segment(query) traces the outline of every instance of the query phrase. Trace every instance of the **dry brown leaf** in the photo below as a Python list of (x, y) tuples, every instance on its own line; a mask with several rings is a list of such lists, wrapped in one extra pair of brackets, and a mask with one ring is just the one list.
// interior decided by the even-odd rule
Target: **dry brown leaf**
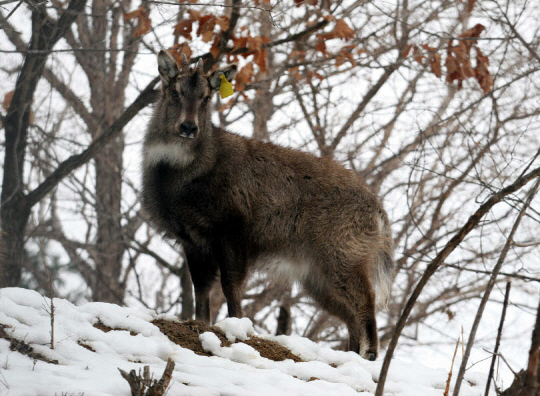
[(255, 37), (248, 37), (247, 40), (247, 48), (253, 51), (257, 51), (261, 50), (264, 43), (263, 37), (259, 36)]
[(189, 16), (190, 14), (190, 19), (196, 20), (197, 21), (201, 19), (203, 15), (201, 11), (193, 10), (195, 9), (190, 9), (189, 11), (188, 9)]
[(185, 54), (188, 59), (190, 59), (192, 55), (192, 51), (188, 44), (187, 43), (183, 43), (181, 44), (176, 44), (171, 47), (168, 51), (175, 59), (177, 63), (178, 64), (182, 64), (183, 60), (182, 54)]
[(356, 61), (355, 63), (354, 56), (345, 48), (344, 48), (338, 53), (351, 63), (352, 66), (356, 66)]
[(477, 55), (477, 64), (474, 70), (475, 72), (475, 76), (482, 89), (485, 94), (491, 91), (493, 86), (493, 79), (489, 72), (488, 68), (489, 64), (489, 59), (487, 56), (483, 55), (481, 51), (476, 47)]
[(478, 24), (472, 28), (462, 33), (459, 37), (462, 38), (478, 38), (485, 29), (484, 25)]
[(401, 54), (403, 58), (407, 58), (408, 57), (413, 46), (412, 44), (408, 44), (402, 51)]
[(11, 92), (6, 93), (4, 97), (2, 105), (4, 109), (4, 110), (9, 111), (13, 97), (14, 93), (14, 91), (9, 91)]
[(243, 48), (246, 48), (248, 38), (246, 37), (240, 37), (238, 38), (234, 38), (233, 41), (233, 52), (236, 50)]
[(199, 26), (197, 31), (197, 35), (202, 35), (207, 32), (209, 31), (213, 31), (214, 28), (216, 24), (216, 17), (213, 15), (203, 15), (199, 20)]
[(229, 18), (225, 16), (220, 16), (216, 17), (216, 24), (220, 27), (221, 31), (225, 32), (226, 31), (229, 29)]
[(441, 65), (441, 56), (440, 54), (435, 52), (432, 55), (430, 62), (431, 71), (436, 77), (441, 78), (442, 74)]
[(128, 13), (124, 13), (124, 19), (125, 21), (137, 18), (140, 18), (145, 16), (145, 9), (141, 6), (136, 10)]
[(141, 6), (136, 10), (129, 13), (124, 13), (124, 21), (131, 20), (137, 18), (137, 26), (133, 34), (133, 37), (138, 37), (142, 36), (151, 30), (151, 20), (149, 17), (149, 11), (145, 7)]
[(139, 23), (133, 34), (133, 37), (140, 37), (146, 34), (147, 33), (151, 30), (151, 20), (150, 18), (146, 18), (139, 22)]
[(292, 51), (290, 55), (291, 58), (296, 58), (300, 60), (304, 60), (306, 56), (307, 52), (306, 51), (294, 50), (296, 51)]
[(248, 63), (240, 70), (235, 79), (235, 87), (236, 91), (241, 92), (245, 89), (245, 86), (251, 82), (252, 82), (254, 75), (254, 70), (253, 65), (252, 63)]
[(413, 59), (421, 65), (423, 65), (423, 61), (425, 57), (420, 49), (420, 48), (415, 45), (413, 47)]
[(220, 37), (216, 36), (214, 37), (214, 41), (210, 50), (210, 52), (215, 60), (217, 58), (220, 52), (219, 43), (219, 38)]
[(321, 52), (322, 54), (326, 56), (328, 55), (326, 45), (324, 41), (325, 40), (318, 40), (318, 42), (316, 46), (315, 45), (315, 50)]
[(338, 67), (344, 64), (346, 59), (341, 55), (336, 55), (335, 60), (335, 67)]
[(179, 35), (184, 37), (187, 39), (191, 39), (192, 26), (195, 20), (191, 19), (187, 19), (182, 21), (181, 21), (177, 24), (174, 27), (174, 35)]
[(476, 2), (476, 0), (468, 0), (467, 9), (468, 12), (470, 13), (473, 9)]
[(425, 50), (429, 52), (435, 52), (437, 49), (434, 47), (432, 47), (427, 44), (422, 44), (421, 47)]
[(348, 24), (342, 19), (338, 19), (336, 22), (336, 25), (333, 32), (334, 32), (335, 37), (343, 39), (348, 41), (349, 40), (353, 38), (354, 38), (354, 30), (350, 28)]
[(461, 66), (457, 60), (452, 54), (453, 53), (448, 53), (445, 64), (447, 71), (446, 81), (451, 84), (454, 80), (458, 80), (459, 88), (461, 87), (461, 83), (464, 78), (463, 72)]
[(212, 40), (214, 36), (214, 32), (210, 30), (205, 32), (204, 32), (201, 37), (203, 42), (209, 43), (208, 42), (212, 41)]
[(254, 62), (258, 65), (261, 72), (266, 72), (267, 70), (267, 65), (266, 60), (267, 62), (267, 50), (263, 49), (264, 50), (257, 51), (254, 55)]

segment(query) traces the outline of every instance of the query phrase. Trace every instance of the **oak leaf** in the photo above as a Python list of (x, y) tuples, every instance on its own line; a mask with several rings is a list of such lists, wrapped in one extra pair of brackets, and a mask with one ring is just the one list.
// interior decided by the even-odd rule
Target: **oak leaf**
[(220, 52), (219, 43), (219, 38), (220, 37), (216, 36), (214, 37), (214, 41), (210, 50), (210, 52), (215, 60), (217, 58)]
[(185, 19), (174, 26), (174, 35), (179, 35), (184, 37), (187, 39), (191, 39), (192, 26), (195, 21), (196, 20), (190, 19)]
[(189, 11), (188, 9), (189, 16), (190, 14), (190, 19), (197, 21), (201, 19), (203, 15), (201, 11), (196, 10), (192, 9), (190, 9)]
[(214, 34), (214, 32), (210, 30), (205, 32), (204, 32), (201, 37), (203, 42), (209, 43), (208, 42), (212, 41)]
[(188, 44), (187, 43), (183, 43), (181, 44), (176, 44), (171, 47), (168, 51), (175, 59), (177, 63), (178, 64), (182, 64), (183, 60), (182, 54), (185, 54), (188, 59), (190, 59), (192, 55), (192, 51)]
[(343, 39), (347, 41), (353, 38), (354, 38), (354, 30), (350, 28), (348, 24), (342, 19), (339, 19), (336, 21), (336, 25), (333, 32), (334, 32), (335, 37)]
[(137, 26), (133, 33), (133, 37), (138, 37), (142, 36), (151, 30), (151, 20), (149, 17), (149, 11), (145, 7), (141, 6), (138, 9), (129, 13), (124, 13), (124, 20), (126, 21), (134, 19), (137, 19)]
[(315, 50), (320, 52), (324, 55), (326, 56), (328, 55), (327, 50), (327, 48), (324, 40), (319, 39), (316, 46), (315, 45)]
[(197, 30), (197, 35), (202, 35), (207, 32), (209, 31), (213, 31), (214, 27), (216, 23), (216, 17), (213, 15), (204, 15), (198, 20), (199, 24), (199, 26)]
[(423, 60), (425, 57), (420, 49), (420, 48), (415, 45), (413, 47), (413, 54), (414, 60), (420, 64), (421, 65), (423, 65)]
[(493, 86), (493, 79), (489, 72), (488, 68), (489, 62), (489, 58), (482, 53), (478, 48), (476, 48), (477, 56), (477, 62), (476, 66), (474, 70), (476, 78), (482, 89), (484, 93), (490, 92)]
[(254, 75), (254, 70), (253, 65), (252, 63), (248, 63), (240, 70), (235, 79), (235, 88), (237, 92), (242, 92), (245, 88), (245, 86), (251, 82), (252, 82)]
[(430, 63), (431, 71), (436, 77), (441, 78), (442, 74), (441, 65), (441, 55), (438, 53), (434, 52), (431, 57), (429, 63)]
[(13, 99), (14, 91), (9, 91), (11, 92), (6, 93), (4, 97), (2, 105), (5, 110), (8, 111), (11, 105), (12, 99)]
[(221, 31), (225, 32), (226, 31), (229, 29), (229, 18), (225, 16), (220, 16), (216, 17), (216, 24), (220, 27)]

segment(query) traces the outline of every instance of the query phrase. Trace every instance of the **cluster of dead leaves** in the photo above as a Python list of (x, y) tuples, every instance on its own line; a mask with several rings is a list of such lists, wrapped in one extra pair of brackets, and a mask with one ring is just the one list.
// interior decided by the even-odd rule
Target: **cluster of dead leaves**
[[(457, 80), (458, 89), (462, 88), (463, 81), (469, 78), (473, 78), (477, 80), (484, 93), (490, 92), (493, 86), (493, 79), (488, 70), (489, 62), (488, 57), (484, 55), (478, 46), (477, 40), (481, 34), (486, 28), (480, 24), (477, 25), (461, 34), (458, 38), (457, 45), (453, 44), (454, 40), (449, 40), (446, 50), (446, 58), (445, 62), (446, 74), (446, 82), (450, 84)], [(442, 78), (441, 55), (436, 49), (425, 44), (418, 46), (410, 43), (402, 52), (403, 57), (408, 57), (412, 53), (413, 59), (424, 66), (426, 57), (432, 73), (439, 78)], [(473, 55), (475, 55), (476, 65), (472, 66)], [(468, 3), (473, 5), (473, 1)], [(474, 53), (471, 51), (474, 47)]]
[(225, 16), (218, 16), (211, 14), (203, 14), (202, 12), (195, 10), (188, 10), (189, 18), (184, 19), (174, 26), (174, 35), (181, 36), (189, 40), (192, 40), (193, 23), (198, 22), (198, 27), (196, 33), (196, 35), (201, 37), (202, 41), (207, 42), (207, 43), (212, 41), (216, 35), (214, 29), (217, 24), (220, 27), (222, 32), (229, 30), (229, 18)]
[(337, 38), (346, 41), (351, 41), (355, 36), (355, 31), (349, 26), (345, 20), (341, 19), (337, 19), (334, 29), (330, 32), (317, 35), (317, 43), (314, 49), (326, 57), (335, 57), (335, 66), (339, 67), (347, 61), (349, 61), (353, 67), (357, 64), (354, 59), (354, 54), (358, 55), (366, 51), (362, 49), (358, 49), (355, 45), (342, 46), (336, 54), (332, 54), (327, 50), (326, 41)]
[[(212, 43), (210, 52), (214, 58), (217, 58), (222, 48), (222, 35), (229, 30), (229, 18), (225, 16), (220, 16), (212, 14), (205, 14), (196, 10), (188, 10), (188, 17), (178, 23), (174, 27), (174, 35), (185, 38), (186, 42), (175, 45), (168, 50), (180, 63), (183, 53), (190, 59), (192, 52), (188, 42), (195, 38), (192, 36), (200, 37), (203, 42)], [(253, 55), (253, 63), (249, 63), (240, 70), (235, 80), (235, 89), (240, 92), (244, 90), (246, 85), (253, 81), (255, 74), (254, 64), (257, 65), (260, 72), (266, 72), (267, 68), (267, 51), (264, 45), (270, 42), (269, 38), (262, 36), (252, 36), (246, 27), (241, 27), (240, 32), (241, 36), (237, 37), (232, 33), (231, 38), (233, 45), (228, 58), (232, 61), (238, 61), (239, 57), (247, 58), (249, 56)], [(216, 24), (220, 28), (219, 31), (215, 31)], [(198, 27), (194, 30), (195, 22)]]
[(137, 10), (124, 14), (124, 20), (126, 21), (134, 19), (137, 19), (137, 27), (133, 33), (133, 37), (139, 37), (144, 35), (151, 30), (151, 20), (149, 17), (150, 13), (148, 7), (140, 6)]
[[(334, 58), (336, 68), (348, 61), (354, 66), (356, 65), (355, 56), (366, 51), (358, 48), (354, 45), (346, 45), (342, 47), (335, 53), (331, 53), (327, 48), (326, 41), (333, 39), (340, 39), (346, 42), (352, 40), (355, 36), (354, 30), (349, 26), (345, 20), (341, 19), (337, 19), (334, 28), (329, 32), (318, 34), (316, 37), (317, 41), (315, 46), (315, 50), (327, 58)], [(288, 71), (290, 75), (298, 80), (306, 79), (309, 80), (316, 78), (323, 80), (324, 76), (318, 72), (296, 66), (289, 69)], [(306, 51), (295, 50), (291, 53), (290, 58), (299, 62), (303, 62), (307, 54)], [(329, 22), (335, 19), (331, 16), (327, 16), (323, 18)]]

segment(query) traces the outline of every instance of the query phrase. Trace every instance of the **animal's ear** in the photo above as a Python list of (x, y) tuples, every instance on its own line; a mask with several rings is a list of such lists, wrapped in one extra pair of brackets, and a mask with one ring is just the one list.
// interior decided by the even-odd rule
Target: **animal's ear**
[(179, 74), (179, 70), (175, 60), (167, 51), (161, 50), (158, 55), (158, 68), (160, 76), (162, 80), (163, 86), (168, 85), (172, 78), (173, 78)]
[(218, 90), (221, 84), (221, 80), (220, 75), (224, 75), (227, 81), (231, 82), (237, 74), (238, 68), (236, 64), (231, 64), (217, 70), (210, 74), (209, 78), (209, 82), (212, 90)]

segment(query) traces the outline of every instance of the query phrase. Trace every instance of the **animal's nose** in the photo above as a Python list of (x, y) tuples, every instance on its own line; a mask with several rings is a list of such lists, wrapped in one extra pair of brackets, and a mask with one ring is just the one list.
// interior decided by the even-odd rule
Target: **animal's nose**
[(180, 135), (184, 137), (186, 137), (193, 138), (196, 133), (198, 129), (197, 125), (196, 125), (192, 122), (187, 121), (189, 122), (183, 122), (180, 126)]

